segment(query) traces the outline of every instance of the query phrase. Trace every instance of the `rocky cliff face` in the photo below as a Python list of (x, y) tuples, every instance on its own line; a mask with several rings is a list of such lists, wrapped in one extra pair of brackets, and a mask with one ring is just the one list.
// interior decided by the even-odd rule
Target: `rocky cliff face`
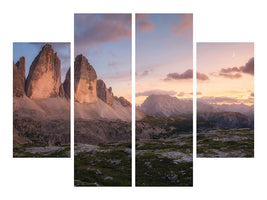
[(63, 82), (63, 86), (65, 93), (65, 97), (70, 98), (70, 67), (69, 70), (67, 72), (64, 83)]
[(139, 108), (141, 112), (142, 112), (149, 115), (165, 117), (173, 116), (182, 114), (183, 113), (192, 113), (193, 111), (193, 104), (192, 100), (182, 100), (175, 97), (172, 97), (168, 95), (150, 95), (143, 103)]
[(23, 57), (22, 56), (16, 64), (13, 63), (13, 97), (23, 97), (24, 93), (25, 95), (24, 89), (25, 91), (25, 58)]
[(42, 49), (38, 55), (34, 60), (30, 68), (29, 74), (26, 81), (25, 90), (28, 97), (32, 99), (39, 99), (53, 97), (58, 96), (61, 83), (61, 64), (59, 59), (57, 55), (53, 50), (51, 45), (47, 44), (42, 48)]
[(103, 80), (99, 79), (98, 81), (97, 79), (97, 94), (98, 98), (99, 98), (106, 103), (111, 106), (112, 105), (114, 100), (114, 96), (112, 90), (111, 86), (110, 88), (109, 86), (108, 90)]
[(127, 107), (131, 107), (131, 103), (126, 99), (123, 97), (122, 96), (118, 98), (119, 97), (115, 96), (115, 100), (119, 102), (122, 106)]
[(89, 63), (87, 59), (82, 55), (78, 55), (75, 60), (74, 66), (75, 70), (74, 79), (74, 99), (76, 102), (83, 103), (92, 103), (97, 101), (97, 92), (96, 87), (97, 81), (97, 77), (96, 73), (94, 69)]
[(70, 67), (68, 71), (67, 71), (64, 83), (60, 85), (59, 91), (59, 95), (60, 97), (64, 97), (68, 99), (70, 98)]

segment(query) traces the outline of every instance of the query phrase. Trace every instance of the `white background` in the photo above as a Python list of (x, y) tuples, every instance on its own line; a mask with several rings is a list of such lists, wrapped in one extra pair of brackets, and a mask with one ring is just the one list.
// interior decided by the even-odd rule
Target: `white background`
[[(194, 1), (186, 0), (182, 1), (156, 0), (150, 2), (145, 0), (139, 1), (114, 0), (106, 1), (97, 0), (91, 1), (64, 1), (60, 2), (45, 0), (39, 2), (23, 0), (25, 1), (1, 1), (0, 10), (0, 36), (1, 95), (1, 104), (0, 163), (0, 199), (7, 199), (100, 199), (203, 199), (267, 199), (267, 163), (266, 148), (267, 144), (266, 113), (267, 86), (266, 82), (267, 54), (267, 33), (266, 29), (267, 9), (263, 1), (208, 1), (198, 0)], [(38, 159), (32, 158), (12, 159), (12, 65), (13, 53), (12, 46), (13, 42), (72, 42), (72, 51), (73, 53), (74, 19), (74, 13), (122, 13), (194, 13), (194, 42), (255, 42), (255, 158), (223, 159), (196, 159), (194, 154), (194, 187), (147, 187), (143, 188), (129, 187), (106, 187), (96, 188), (88, 187), (78, 188), (73, 186), (73, 158), (69, 159), (63, 158), (58, 159), (44, 158)]]

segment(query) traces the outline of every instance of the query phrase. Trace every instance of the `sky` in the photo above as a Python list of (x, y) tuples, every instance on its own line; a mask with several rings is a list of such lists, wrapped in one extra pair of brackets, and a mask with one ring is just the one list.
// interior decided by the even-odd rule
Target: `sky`
[(74, 51), (75, 57), (80, 54), (83, 54), (96, 71), (98, 79), (102, 79), (106, 84), (107, 87), (112, 87), (112, 90), (115, 96), (122, 96), (131, 102), (131, 36), (132, 32), (131, 25), (131, 14), (74, 14)]
[[(44, 45), (48, 43), (28, 43), (16, 42), (14, 43), (13, 44), (13, 60), (15, 64), (23, 55), (25, 58), (25, 78), (27, 78), (30, 67), (32, 63), (35, 58), (39, 53)], [(70, 67), (70, 43), (49, 43), (47, 44), (51, 44), (54, 51), (55, 53), (56, 51), (58, 56), (61, 61), (61, 82), (64, 82), (65, 78), (67, 72)]]
[(204, 80), (197, 79), (197, 85), (198, 99), (211, 103), (218, 104), (239, 104), (254, 105), (254, 43), (197, 43), (197, 70), (209, 77)]
[(165, 94), (177, 97), (178, 98), (192, 98), (193, 80), (193, 73), (192, 69), (193, 63), (193, 14), (136, 14), (136, 104), (139, 105), (151, 94)]

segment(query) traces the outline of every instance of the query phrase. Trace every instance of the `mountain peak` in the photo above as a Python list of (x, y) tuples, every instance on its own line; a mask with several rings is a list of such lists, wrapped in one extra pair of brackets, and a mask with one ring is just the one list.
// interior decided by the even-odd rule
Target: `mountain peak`
[(48, 44), (46, 44), (42, 47), (42, 51), (48, 51), (53, 50), (52, 45)]
[(183, 113), (191, 112), (193, 111), (193, 107), (192, 100), (179, 100), (178, 98), (167, 95), (157, 95), (153, 94), (153, 95), (148, 96), (141, 106), (139, 110), (147, 114), (157, 116), (163, 116), (167, 117), (180, 114)]
[(25, 58), (23, 57), (22, 56), (16, 64), (15, 65), (13, 61), (13, 96), (19, 97), (23, 97), (23, 96), (25, 92)]
[(89, 63), (86, 57), (81, 54), (77, 56), (76, 55), (74, 66), (75, 70), (74, 77), (74, 87), (75, 85), (74, 97), (75, 101), (81, 103), (89, 103), (96, 102), (97, 100), (97, 92), (96, 88), (97, 80), (97, 75), (93, 67)]
[(113, 105), (114, 100), (114, 96), (112, 92), (112, 88), (110, 86), (108, 90), (105, 83), (102, 79), (98, 79), (100, 80), (97, 80), (97, 94), (98, 98), (99, 98), (106, 103), (111, 106), (112, 105)]
[(46, 44), (35, 58), (30, 67), (30, 70), (26, 81), (25, 90), (28, 97), (34, 99), (48, 98), (51, 97), (58, 96), (61, 83), (61, 64), (60, 60), (57, 55), (53, 50), (51, 45), (50, 44)]

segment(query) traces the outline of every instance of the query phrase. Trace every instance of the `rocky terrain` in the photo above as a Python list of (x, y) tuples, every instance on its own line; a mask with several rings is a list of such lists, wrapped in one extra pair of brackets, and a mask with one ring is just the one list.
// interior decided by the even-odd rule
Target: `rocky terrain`
[[(31, 65), (28, 76), (25, 81), (25, 58), (22, 56), (15, 66), (13, 63), (13, 147), (14, 157), (21, 157), (25, 156), (34, 157), (50, 157), (48, 156), (57, 157), (58, 154), (65, 157), (69, 157), (69, 153), (62, 154), (58, 151), (53, 153), (53, 148), (63, 146), (67, 148), (70, 142), (70, 104), (69, 100), (70, 90), (70, 71), (68, 71), (65, 81), (61, 84), (61, 67), (60, 60), (57, 55), (53, 50), (51, 45), (46, 44), (35, 58)], [(38, 149), (35, 156), (34, 151), (28, 152), (26, 148), (44, 148), (51, 149), (51, 152), (42, 154)]]
[(237, 129), (208, 129), (203, 132), (197, 134), (197, 157), (235, 157), (254, 157), (254, 130), (249, 128), (239, 128)]
[(75, 71), (74, 112), (75, 122), (74, 126), (75, 154), (75, 185), (78, 186), (112, 186), (131, 186), (131, 180), (131, 116), (132, 106), (130, 102), (123, 97), (118, 97), (114, 95), (111, 87), (107, 87), (104, 81), (97, 78), (97, 74), (94, 68), (83, 55), (78, 55), (75, 60)]
[(193, 123), (191, 114), (181, 116), (163, 117), (146, 115), (143, 119), (136, 121), (136, 186), (193, 186), (193, 156), (192, 158), (193, 140), (192, 129)]
[(197, 124), (198, 132), (200, 132), (208, 128), (219, 128), (223, 129), (242, 128), (253, 128), (254, 124), (253, 123), (249, 118), (249, 117), (245, 115), (238, 112), (198, 112), (197, 115)]
[(192, 133), (190, 134), (182, 134), (163, 139), (149, 139), (137, 140), (136, 145), (136, 185), (139, 186), (193, 186), (193, 155), (192, 157), (193, 142)]
[(131, 186), (131, 142), (122, 143), (124, 142), (113, 142), (113, 143), (93, 145), (89, 144), (75, 144), (74, 169), (74, 182), (75, 186)]
[(198, 109), (197, 118), (197, 156), (200, 157), (254, 157), (254, 106), (250, 106), (242, 104), (224, 104), (220, 105), (214, 104), (209, 105), (202, 102), (197, 102), (203, 105), (201, 108), (204, 108), (204, 104), (210, 106), (210, 109)]

